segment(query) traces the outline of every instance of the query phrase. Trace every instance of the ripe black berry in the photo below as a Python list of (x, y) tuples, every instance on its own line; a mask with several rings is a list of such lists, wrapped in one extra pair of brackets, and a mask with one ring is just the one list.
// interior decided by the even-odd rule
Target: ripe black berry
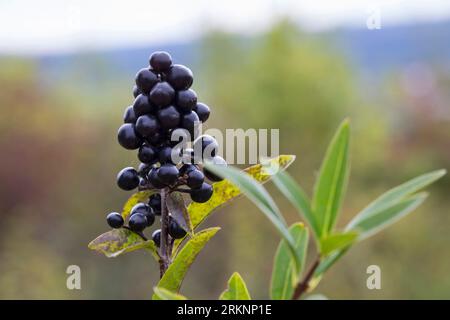
[(181, 149), (168, 147), (169, 146), (163, 146), (159, 151), (159, 161), (161, 164), (170, 163), (175, 164), (180, 162), (181, 160)]
[(174, 106), (169, 106), (167, 107), (159, 110), (157, 114), (158, 119), (160, 122), (161, 127), (165, 129), (170, 129), (175, 128), (179, 125), (180, 121), (180, 114)]
[(133, 104), (133, 109), (136, 117), (138, 117), (142, 115), (151, 113), (155, 111), (155, 107), (151, 105), (147, 95), (141, 94), (136, 97), (136, 98)]
[(182, 115), (181, 122), (181, 127), (187, 130), (191, 136), (193, 138), (198, 135), (200, 121), (197, 115), (194, 111), (190, 111), (189, 113), (185, 114)]
[(170, 185), (174, 184), (177, 180), (178, 179), (179, 171), (176, 166), (172, 164), (167, 163), (162, 165), (161, 166), (158, 171), (158, 177), (160, 181), (166, 185)]
[(186, 182), (187, 186), (191, 188), (196, 189), (201, 187), (204, 181), (204, 177), (205, 177), (201, 170), (194, 169), (187, 172), (187, 178)]
[(159, 82), (158, 76), (153, 72), (147, 68), (142, 68), (144, 69), (139, 70), (137, 74), (136, 73), (135, 81), (138, 88), (144, 93), (148, 94), (155, 84)]
[(179, 174), (182, 175), (184, 175), (188, 173), (193, 170), (197, 170), (198, 168), (198, 167), (192, 164), (184, 164), (179, 170)]
[(157, 51), (159, 52), (154, 52), (151, 56), (149, 60), (149, 63), (153, 70), (157, 72), (163, 72), (168, 71), (172, 64), (172, 59), (169, 53), (162, 51)]
[(154, 231), (152, 235), (152, 239), (157, 247), (160, 247), (161, 234), (161, 230), (159, 229), (158, 229)]
[(136, 188), (139, 184), (139, 177), (137, 172), (134, 168), (130, 167), (128, 167), (123, 169), (118, 173), (117, 178), (117, 184), (121, 189), (126, 190), (128, 191)]
[(139, 148), (138, 155), (138, 157), (141, 162), (148, 164), (154, 163), (157, 159), (157, 152), (154, 147), (145, 143)]
[(153, 210), (156, 216), (161, 214), (161, 195), (159, 194), (152, 194), (154, 195), (150, 196), (149, 201), (148, 203)]
[(179, 239), (183, 238), (186, 234), (186, 231), (177, 223), (175, 219), (171, 218), (173, 219), (170, 219), (169, 228), (168, 232), (171, 237), (175, 239)]
[[(221, 177), (216, 175), (210, 171), (206, 168), (203, 168), (203, 172), (206, 178), (207, 178), (211, 181), (218, 182), (218, 181), (222, 181), (224, 179)], [(227, 164), (225, 160), (221, 157), (217, 155), (211, 159), (211, 161), (214, 165), (223, 166), (227, 166)]]
[(137, 119), (135, 127), (136, 127), (136, 130), (141, 136), (146, 137), (150, 136), (159, 131), (159, 124), (155, 116), (151, 115), (143, 115), (138, 118)]
[(209, 200), (213, 194), (213, 190), (212, 186), (204, 182), (200, 188), (191, 190), (191, 197), (192, 201), (196, 202), (203, 203)]
[(182, 90), (177, 92), (176, 97), (176, 103), (179, 110), (183, 113), (188, 113), (196, 106), (197, 102), (197, 95), (195, 91), (191, 89), (187, 89), (189, 90)]
[(136, 213), (136, 214), (131, 215), (129, 219), (129, 227), (132, 231), (136, 232), (140, 232), (144, 230), (148, 223), (145, 215), (140, 213)]
[(154, 168), (151, 169), (148, 175), (148, 179), (151, 185), (156, 188), (159, 189), (160, 189), (166, 186), (165, 185), (159, 178), (158, 174), (159, 168), (154, 167)]
[(162, 107), (167, 106), (172, 103), (173, 99), (174, 99), (175, 93), (174, 89), (171, 87), (169, 83), (165, 82), (161, 82), (157, 84), (156, 84), (150, 92), (149, 97), (150, 102), (157, 106), (158, 106)]
[(147, 226), (151, 226), (154, 223), (155, 219), (155, 215), (153, 209), (148, 205), (144, 203), (138, 203), (132, 208), (130, 212), (130, 216), (131, 216), (138, 213), (143, 214), (146, 218), (147, 222)]
[(133, 125), (136, 121), (136, 117), (134, 111), (133, 106), (130, 106), (126, 108), (123, 116), (124, 123), (133, 123)]
[(140, 94), (142, 93), (140, 89), (139, 89), (137, 85), (134, 85), (133, 88), (133, 97), (135, 98)]
[(158, 146), (165, 142), (166, 138), (166, 134), (162, 131), (159, 131), (146, 138), (149, 143), (154, 146)]
[(212, 137), (208, 135), (203, 135), (199, 137), (194, 141), (194, 151), (196, 156), (201, 155), (203, 160), (204, 159), (211, 159), (215, 156), (218, 151), (219, 146), (216, 140)]
[(197, 103), (195, 107), (193, 109), (197, 114), (201, 122), (206, 122), (209, 117), (210, 113), (210, 109), (206, 104), (202, 103)]
[(122, 215), (116, 212), (112, 212), (107, 215), (107, 222), (110, 227), (115, 229), (120, 228), (123, 226), (124, 222)]
[(189, 88), (192, 84), (193, 82), (193, 74), (191, 70), (185, 66), (183, 65), (176, 64), (171, 67), (167, 74), (167, 80), (172, 86), (175, 90), (185, 90)]
[(136, 132), (135, 127), (134, 125), (130, 123), (126, 123), (121, 126), (118, 130), (118, 141), (121, 146), (127, 149), (133, 150), (139, 148), (142, 143), (142, 139), (140, 138)]

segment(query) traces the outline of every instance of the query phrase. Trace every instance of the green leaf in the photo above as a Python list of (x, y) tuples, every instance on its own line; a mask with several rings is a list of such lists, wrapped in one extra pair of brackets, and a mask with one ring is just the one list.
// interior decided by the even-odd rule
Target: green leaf
[[(232, 182), (225, 179), (219, 182), (213, 183), (213, 194), (210, 200), (204, 203), (191, 202), (187, 208), (194, 231), (205, 219), (206, 219), (211, 215), (214, 210), (228, 203), (242, 194), (241, 190), (235, 185)], [(275, 158), (274, 158), (263, 164), (259, 164), (251, 166), (243, 170), (256, 180), (261, 183), (267, 182), (273, 175), (271, 171), (267, 170), (267, 168), (279, 168), (279, 170), (287, 168), (295, 159), (295, 155), (281, 155)], [(181, 243), (184, 239), (177, 239), (174, 244), (173, 252), (176, 252), (179, 248)]]
[[(220, 228), (216, 227), (203, 230), (195, 234), (180, 251), (159, 282), (157, 286), (160, 288), (164, 288), (177, 293), (189, 268), (192, 264), (197, 256), (207, 243), (216, 233)], [(155, 294), (152, 299), (159, 299)]]
[(417, 192), (434, 182), (446, 174), (446, 170), (438, 170), (422, 175), (411, 180), (388, 191), (369, 204), (368, 206), (355, 216), (353, 220), (348, 224), (347, 229), (352, 229), (357, 226), (363, 221), (385, 210)]
[(305, 265), (308, 243), (308, 229), (301, 223), (295, 223), (288, 229), (295, 243), (295, 249), (299, 254), (301, 258), (301, 264), (296, 268), (290, 252), (286, 243), (283, 239), (279, 245), (275, 256), (273, 269), (272, 273), (270, 293), (271, 293), (271, 299), (276, 300), (286, 300), (291, 299), (296, 285), (300, 277)]
[(179, 192), (171, 192), (167, 198), (167, 206), (168, 210), (171, 215), (184, 230), (192, 235), (193, 229), (187, 209), (184, 200), (182, 196)]
[[(238, 187), (228, 180), (223, 180), (219, 182), (213, 183), (214, 192), (210, 200), (205, 203), (199, 203), (193, 202), (188, 206), (188, 210), (194, 229), (201, 223), (211, 214), (213, 210), (228, 202), (232, 199), (242, 194)], [(243, 170), (256, 180), (261, 183), (268, 181), (273, 176), (265, 168), (267, 165), (258, 164), (247, 168)], [(287, 168), (295, 159), (295, 156), (291, 155), (282, 155), (270, 160), (268, 164), (270, 166), (277, 166), (281, 169)]]
[(319, 175), (316, 181), (314, 195), (312, 203), (312, 209), (315, 214), (320, 239), (326, 236), (330, 233), (334, 226), (345, 192), (348, 178), (349, 164), (348, 153), (349, 149), (350, 127), (348, 118), (341, 123), (328, 148), (320, 169)]
[(225, 177), (236, 185), (266, 216), (275, 227), (283, 239), (285, 240), (297, 266), (301, 265), (301, 260), (299, 255), (295, 249), (295, 243), (286, 226), (286, 223), (277, 206), (272, 198), (265, 188), (247, 173), (239, 170), (233, 167), (227, 167), (208, 164), (204, 164), (207, 169), (220, 176)]
[(228, 287), (221, 295), (219, 299), (222, 300), (251, 300), (251, 298), (245, 283), (239, 273), (235, 272), (230, 278), (228, 282)]
[(109, 258), (118, 256), (122, 254), (144, 248), (149, 250), (158, 262), (159, 258), (155, 244), (151, 239), (146, 241), (141, 237), (135, 233), (127, 229), (122, 228), (120, 229), (114, 229), (108, 232), (102, 234), (95, 239), (89, 243), (88, 248), (102, 253)]
[(153, 194), (156, 193), (156, 189), (152, 189), (152, 190), (139, 191), (130, 196), (128, 200), (126, 202), (121, 213), (124, 220), (128, 217), (132, 208), (138, 203), (143, 202), (147, 202), (149, 197)]
[(321, 239), (320, 244), (320, 253), (322, 256), (326, 256), (335, 251), (340, 250), (349, 246), (354, 243), (358, 236), (358, 233), (349, 231), (345, 233), (337, 233), (330, 235), (325, 238)]
[(365, 239), (384, 229), (408, 214), (422, 204), (427, 197), (427, 193), (420, 193), (404, 199), (387, 207), (380, 206), (377, 210), (372, 210), (370, 215), (364, 215), (364, 217), (359, 219), (355, 222), (351, 223), (348, 228), (350, 230), (356, 230), (360, 232), (359, 240)]
[(319, 235), (319, 230), (318, 230), (314, 215), (311, 209), (310, 201), (305, 193), (302, 189), (288, 173), (284, 172), (279, 172), (272, 178), (275, 184), (281, 192), (296, 208), (303, 218), (309, 225), (313, 231), (315, 235)]
[(166, 289), (158, 287), (154, 287), (154, 293), (158, 300), (186, 300), (188, 299), (184, 296), (177, 293), (172, 292)]

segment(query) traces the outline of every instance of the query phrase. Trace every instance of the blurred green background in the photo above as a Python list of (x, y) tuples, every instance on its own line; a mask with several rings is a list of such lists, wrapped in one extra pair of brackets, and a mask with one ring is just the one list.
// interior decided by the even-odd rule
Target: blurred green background
[[(135, 153), (123, 150), (116, 141), (116, 131), (121, 122), (124, 108), (132, 102), (131, 90), (135, 71), (147, 64), (147, 56), (156, 48), (170, 51), (177, 62), (189, 65), (196, 75), (194, 87), (202, 101), (211, 105), (212, 113), (207, 124), (209, 128), (280, 128), (280, 153), (297, 155), (297, 161), (288, 169), (309, 193), (326, 146), (340, 121), (348, 115), (352, 120), (351, 179), (339, 225), (343, 226), (353, 215), (381, 192), (419, 174), (439, 168), (448, 168), (450, 161), (450, 83), (448, 23), (436, 27), (407, 26), (392, 30), (331, 32), (324, 34), (305, 33), (289, 21), (281, 20), (269, 30), (255, 36), (247, 37), (213, 30), (192, 43), (105, 52), (91, 52), (33, 57), (6, 55), (0, 56), (0, 149), (2, 153), (0, 169), (0, 299), (148, 299), (158, 276), (158, 267), (149, 254), (138, 251), (111, 260), (87, 249), (88, 242), (108, 229), (104, 218), (107, 212), (119, 210), (130, 193), (119, 190), (115, 183), (116, 172), (125, 166), (138, 164)], [(358, 245), (330, 270), (316, 290), (333, 299), (434, 299), (450, 298), (450, 196), (450, 179), (446, 177), (430, 188), (431, 197), (414, 213), (384, 232)], [(225, 287), (226, 281), (233, 271), (241, 272), (254, 298), (267, 298), (273, 258), (279, 239), (274, 229), (253, 204), (242, 198), (215, 213), (202, 227), (220, 225), (222, 229), (201, 254), (187, 275), (181, 291), (190, 298), (215, 299)], [(372, 264), (380, 265), (382, 272), (382, 290), (367, 290), (366, 285), (366, 267)], [(82, 290), (67, 290), (65, 269), (71, 264), (80, 265), (82, 274)], [(267, 186), (290, 223), (297, 220), (297, 213), (269, 182)], [(433, 36), (439, 27), (444, 38), (437, 41)], [(387, 48), (384, 41), (395, 43), (395, 47)], [(446, 41), (445, 51), (438, 45)]]

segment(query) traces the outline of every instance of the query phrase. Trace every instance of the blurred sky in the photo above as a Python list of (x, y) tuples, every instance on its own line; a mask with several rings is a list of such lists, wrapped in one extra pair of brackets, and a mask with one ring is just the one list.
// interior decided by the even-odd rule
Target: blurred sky
[(348, 25), (365, 28), (369, 16), (379, 9), (382, 27), (401, 23), (428, 22), (450, 18), (450, 0), (382, 0), (378, 1), (356, 0), (303, 0), (232, 0), (222, 1), (200, 0), (130, 0), (126, 1), (108, 0), (73, 0), (69, 1), (51, 0), (32, 1), (20, 0), (0, 0), (0, 53), (16, 54), (55, 53), (78, 50), (154, 44), (189, 41), (201, 34), (205, 30), (214, 27), (245, 34), (257, 32), (266, 28), (280, 16), (290, 16), (303, 27), (309, 30), (322, 30), (344, 25)]

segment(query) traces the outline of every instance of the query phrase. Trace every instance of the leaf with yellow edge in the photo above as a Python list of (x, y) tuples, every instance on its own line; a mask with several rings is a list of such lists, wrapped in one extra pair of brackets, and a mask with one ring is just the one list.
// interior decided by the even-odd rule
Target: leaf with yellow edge
[(353, 244), (357, 239), (359, 233), (352, 231), (348, 231), (350, 232), (332, 234), (320, 240), (320, 254), (323, 256), (327, 256), (332, 253), (339, 250), (346, 248)]
[[(223, 205), (242, 194), (238, 187), (226, 179), (219, 182), (213, 183), (213, 194), (210, 200), (204, 203), (198, 203), (194, 202), (190, 203), (187, 209), (190, 217), (191, 223), (194, 229), (200, 225), (215, 209)], [(264, 164), (256, 164), (243, 170), (250, 175), (256, 180), (261, 183), (267, 182), (272, 177), (275, 172), (272, 172), (268, 169), (276, 168), (280, 170), (285, 169), (295, 160), (295, 155), (281, 155), (269, 160)], [(174, 251), (176, 250), (183, 239), (175, 240)]]
[(159, 260), (157, 250), (154, 242), (151, 240), (146, 241), (141, 237), (135, 233), (127, 229), (122, 228), (120, 229), (114, 229), (102, 234), (88, 244), (88, 248), (102, 253), (109, 258), (116, 257), (122, 254), (144, 248), (149, 250), (157, 261)]
[(221, 295), (219, 299), (222, 300), (251, 300), (251, 298), (245, 283), (239, 273), (235, 272), (234, 272), (232, 276), (230, 278), (228, 282), (228, 287)]
[[(216, 233), (220, 228), (216, 227), (203, 230), (195, 234), (180, 251), (157, 285), (157, 287), (166, 289), (173, 292), (178, 292), (185, 275), (197, 256), (207, 243)], [(153, 294), (153, 299), (158, 300), (158, 296)]]

